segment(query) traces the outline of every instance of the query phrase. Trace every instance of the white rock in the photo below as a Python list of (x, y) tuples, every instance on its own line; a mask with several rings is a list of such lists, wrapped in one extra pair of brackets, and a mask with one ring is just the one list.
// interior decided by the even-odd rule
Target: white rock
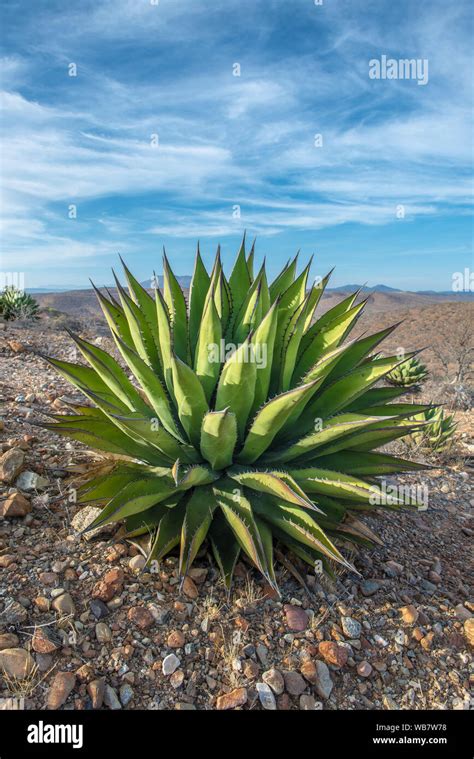
[(180, 660), (175, 654), (171, 653), (165, 657), (162, 663), (162, 671), (163, 675), (168, 676), (174, 673), (180, 665)]
[(262, 682), (256, 683), (256, 688), (260, 702), (265, 710), (276, 710), (276, 702), (275, 697), (271, 689), (268, 684)]
[(21, 473), (16, 480), (15, 485), (21, 490), (29, 492), (36, 490), (44, 490), (48, 486), (49, 482), (47, 479), (34, 472), (26, 470)]

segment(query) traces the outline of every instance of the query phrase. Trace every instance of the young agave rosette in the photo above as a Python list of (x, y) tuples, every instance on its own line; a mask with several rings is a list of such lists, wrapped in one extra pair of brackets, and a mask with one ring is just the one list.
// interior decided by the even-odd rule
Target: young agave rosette
[(0, 316), (7, 321), (12, 321), (18, 319), (36, 320), (38, 316), (39, 305), (35, 299), (30, 295), (12, 285), (8, 285), (0, 294)]
[(428, 371), (425, 365), (420, 362), (414, 355), (413, 357), (395, 367), (393, 370), (386, 375), (386, 380), (389, 384), (405, 388), (413, 388), (423, 383), (426, 379), (428, 375)]
[[(76, 335), (70, 335), (86, 361), (85, 365), (49, 358), (49, 362), (87, 397), (89, 404), (74, 406), (74, 413), (58, 416), (49, 428), (107, 454), (121, 455), (79, 490), (79, 503), (96, 503), (104, 507), (89, 529), (123, 520), (128, 536), (151, 535), (147, 562), (158, 561), (179, 545), (179, 572), (184, 577), (207, 537), (227, 588), (231, 583), (234, 567), (241, 552), (258, 568), (270, 585), (275, 586), (273, 547), (275, 539), (308, 564), (331, 570), (334, 562), (349, 566), (340, 549), (344, 540), (367, 544), (374, 535), (354, 514), (385, 505), (375, 476), (422, 469), (424, 465), (375, 451), (378, 447), (415, 431), (421, 425), (412, 418), (427, 407), (393, 402), (403, 390), (377, 386), (377, 382), (402, 363), (396, 356), (382, 357), (373, 352), (394, 326), (346, 343), (346, 339), (364, 309), (365, 301), (357, 303), (357, 291), (315, 320), (315, 312), (330, 276), (308, 287), (309, 263), (299, 275), (295, 257), (269, 285), (264, 263), (254, 277), (254, 247), (246, 256), (244, 239), (229, 278), (224, 275), (218, 250), (211, 275), (206, 271), (198, 249), (188, 304), (165, 255), (163, 292), (156, 288), (153, 298), (124, 265), (128, 293), (117, 280), (117, 297), (95, 290), (123, 362)], [(387, 508), (396, 509), (417, 504), (392, 500)]]
[(413, 432), (412, 437), (415, 443), (425, 450), (430, 450), (436, 453), (440, 453), (444, 452), (450, 448), (454, 441), (454, 435), (457, 425), (454, 421), (454, 415), (449, 415), (445, 416), (443, 408), (439, 407), (429, 407), (415, 417), (418, 420), (424, 425), (423, 428)]

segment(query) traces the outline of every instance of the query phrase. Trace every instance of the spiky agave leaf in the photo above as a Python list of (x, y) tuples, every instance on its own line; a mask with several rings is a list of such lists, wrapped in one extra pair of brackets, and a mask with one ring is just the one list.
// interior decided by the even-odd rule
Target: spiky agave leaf
[(385, 379), (389, 384), (405, 388), (413, 388), (423, 383), (427, 379), (428, 375), (427, 367), (423, 364), (415, 357), (414, 357), (399, 366), (395, 367), (392, 371), (387, 374)]
[[(378, 386), (380, 380), (413, 365), (413, 355), (382, 357), (372, 352), (394, 327), (347, 342), (347, 338), (363, 311), (366, 301), (357, 303), (358, 291), (315, 319), (314, 314), (330, 275), (308, 288), (309, 265), (297, 275), (297, 255), (269, 285), (264, 262), (254, 277), (254, 245), (247, 256), (244, 238), (229, 279), (224, 275), (218, 250), (212, 271), (208, 274), (198, 249), (188, 305), (165, 255), (163, 267), (164, 287), (151, 296), (124, 265), (128, 292), (117, 279), (118, 298), (95, 289), (124, 365), (101, 349), (76, 335), (71, 335), (87, 364), (75, 364), (49, 357), (48, 361), (86, 397), (91, 405), (76, 405), (71, 413), (56, 416), (44, 426), (110, 455), (121, 457), (79, 489), (79, 503), (95, 502), (103, 507), (92, 527), (123, 520), (128, 537), (151, 536), (147, 562), (158, 561), (179, 545), (181, 575), (186, 575), (202, 543), (208, 539), (227, 588), (241, 551), (275, 588), (273, 543), (275, 539), (306, 563), (320, 562), (330, 574), (335, 561), (348, 566), (340, 548), (347, 540), (364, 544), (378, 540), (354, 513), (385, 506), (376, 477), (403, 471), (415, 471), (427, 466), (375, 451), (380, 446), (404, 436), (421, 432), (428, 422), (435, 422), (430, 406), (394, 402), (404, 389)], [(407, 498), (386, 505), (388, 509), (415, 505)]]

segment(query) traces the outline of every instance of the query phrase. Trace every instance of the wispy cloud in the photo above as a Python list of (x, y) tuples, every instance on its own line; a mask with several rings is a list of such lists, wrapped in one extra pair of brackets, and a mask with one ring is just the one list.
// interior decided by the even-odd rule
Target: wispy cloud
[[(468, 173), (471, 160), (469, 1), (465, 0), (450, 8), (438, 0), (420, 8), (406, 0), (394, 5), (386, 0), (359, 5), (343, 0), (322, 5), (216, 0), (202, 5), (186, 0), (153, 4), (146, 0), (107, 0), (69, 5), (53, 0), (33, 14), (24, 0), (4, 12), (8, 34), (2, 61), (3, 162), (1, 187), (3, 204), (3, 268), (20, 265), (45, 278), (44, 269), (59, 259), (80, 266), (83, 260), (101, 263), (118, 250), (155, 250), (157, 238), (233, 237), (244, 228), (270, 239), (292, 240), (293, 249), (311, 233), (331, 229), (336, 240), (345, 224), (366, 228), (392, 226), (401, 203), (406, 222), (416, 225), (426, 219), (459, 218), (460, 231), (472, 197)], [(368, 59), (381, 54), (430, 59), (430, 82), (420, 88), (414, 81), (371, 81), (368, 76)], [(69, 63), (77, 65), (77, 77), (68, 76)], [(77, 207), (77, 218), (69, 219), (71, 203)]]

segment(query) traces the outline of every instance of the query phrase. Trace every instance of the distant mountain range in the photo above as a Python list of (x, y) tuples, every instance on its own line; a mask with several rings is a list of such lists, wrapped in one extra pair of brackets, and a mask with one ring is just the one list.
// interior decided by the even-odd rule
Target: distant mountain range
[[(429, 290), (402, 290), (381, 284), (377, 284), (371, 287), (366, 285), (354, 284), (347, 284), (337, 287), (331, 288), (327, 288), (327, 292), (341, 293), (346, 292), (354, 292), (359, 289), (364, 293), (412, 293), (417, 295), (438, 296), (448, 296), (456, 300), (460, 299), (465, 300), (473, 299), (474, 293), (470, 292), (454, 292), (450, 290), (443, 291)], [(78, 288), (77, 285), (68, 285), (61, 287), (39, 288), (27, 288), (27, 292), (34, 294), (60, 293), (72, 291), (91, 289), (92, 288)], [(183, 289), (189, 289), (192, 277), (188, 275), (177, 276), (177, 280)], [(148, 289), (152, 289), (154, 285), (152, 280), (150, 279), (141, 282), (142, 286)], [(163, 277), (159, 274), (158, 278), (160, 289), (163, 285)], [(115, 285), (111, 284), (107, 286), (111, 289), (115, 289)]]

